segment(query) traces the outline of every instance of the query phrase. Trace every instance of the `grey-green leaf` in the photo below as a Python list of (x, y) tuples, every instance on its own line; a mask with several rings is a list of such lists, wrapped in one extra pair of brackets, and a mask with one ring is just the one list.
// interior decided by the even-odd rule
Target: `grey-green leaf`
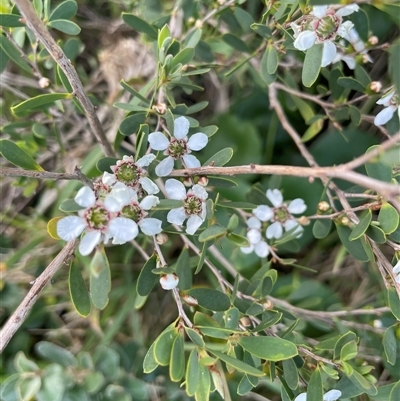
[(76, 310), (81, 316), (86, 317), (89, 315), (91, 307), (89, 294), (82, 276), (80, 267), (77, 260), (74, 260), (71, 264), (69, 274), (69, 290), (72, 302)]
[(311, 48), (307, 50), (303, 66), (302, 73), (302, 79), (303, 85), (307, 87), (311, 87), (315, 82), (318, 78), (321, 67), (322, 58), (323, 50), (323, 44), (314, 44)]

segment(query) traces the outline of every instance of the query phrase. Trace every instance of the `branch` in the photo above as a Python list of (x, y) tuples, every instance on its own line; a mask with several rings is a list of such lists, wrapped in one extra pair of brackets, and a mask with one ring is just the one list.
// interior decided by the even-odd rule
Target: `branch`
[(93, 105), (85, 93), (81, 82), (76, 71), (70, 61), (47, 30), (44, 24), (38, 16), (29, 0), (15, 0), (15, 2), (25, 20), (27, 27), (34, 33), (66, 75), (75, 95), (81, 104), (93, 132), (97, 140), (101, 145), (106, 156), (114, 156), (114, 151), (107, 139), (94, 109)]
[(67, 243), (64, 247), (51, 263), (46, 268), (38, 278), (34, 282), (32, 287), (21, 303), (9, 319), (5, 324), (0, 332), (0, 352), (1, 354), (18, 329), (23, 323), (37, 300), (41, 292), (54, 275), (64, 264), (70, 260), (79, 242), (78, 240), (74, 240)]

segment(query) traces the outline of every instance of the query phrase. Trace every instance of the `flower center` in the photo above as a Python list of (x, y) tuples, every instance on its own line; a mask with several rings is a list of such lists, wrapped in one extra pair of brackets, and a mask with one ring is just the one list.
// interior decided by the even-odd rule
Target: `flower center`
[(186, 214), (191, 215), (197, 215), (201, 213), (202, 211), (202, 200), (197, 197), (194, 195), (188, 195), (184, 201), (184, 205), (183, 206)]
[(111, 188), (107, 185), (100, 181), (98, 181), (93, 184), (93, 189), (96, 195), (96, 198), (99, 200), (104, 201), (104, 200), (106, 196), (111, 190)]
[(117, 180), (123, 183), (128, 186), (133, 187), (137, 185), (140, 178), (141, 178), (142, 173), (141, 169), (134, 163), (128, 162), (122, 164), (116, 169), (115, 174)]
[(121, 211), (120, 215), (124, 217), (129, 218), (135, 221), (136, 223), (140, 221), (145, 215), (145, 214), (139, 205), (135, 203), (131, 203), (131, 204), (124, 207)]
[(319, 40), (322, 41), (330, 40), (335, 38), (341, 21), (340, 17), (339, 17), (334, 14), (332, 15), (327, 15), (322, 18), (318, 20), (315, 31)]
[(185, 139), (177, 140), (176, 138), (172, 138), (167, 151), (169, 155), (170, 156), (175, 159), (177, 159), (181, 158), (186, 154), (188, 153), (187, 144), (186, 140)]
[(87, 221), (88, 226), (93, 229), (98, 230), (104, 230), (107, 226), (110, 219), (110, 215), (109, 213), (103, 206), (99, 205), (95, 205), (87, 210), (85, 214), (85, 217)]
[(274, 215), (274, 220), (283, 223), (291, 216), (285, 207), (282, 207), (274, 210), (275, 214)]

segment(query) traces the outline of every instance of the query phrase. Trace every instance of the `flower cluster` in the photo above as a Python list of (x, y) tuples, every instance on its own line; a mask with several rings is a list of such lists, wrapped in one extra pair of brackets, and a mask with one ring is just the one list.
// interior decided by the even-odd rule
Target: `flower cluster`
[(250, 242), (250, 246), (241, 248), (241, 251), (246, 254), (254, 252), (260, 257), (266, 257), (270, 252), (270, 247), (261, 234), (265, 228), (265, 236), (267, 240), (280, 239), (285, 231), (291, 231), (295, 237), (299, 238), (302, 234), (303, 228), (293, 216), (293, 214), (301, 214), (307, 209), (303, 199), (298, 198), (293, 200), (288, 204), (284, 203), (282, 192), (276, 189), (266, 191), (266, 196), (273, 206), (259, 205), (253, 212), (253, 216), (247, 220), (248, 231), (247, 238)]
[[(320, 6), (314, 6), (312, 12), (308, 15), (303, 16), (300, 24), (291, 23), (291, 27), (294, 32), (294, 36), (295, 40), (293, 46), (299, 50), (306, 51), (316, 44), (323, 44), (323, 53), (321, 66), (324, 67), (332, 63), (335, 59), (337, 55), (337, 48), (334, 41), (338, 36), (347, 40), (352, 43), (356, 33), (354, 29), (352, 21), (343, 21), (343, 17), (351, 14), (359, 9), (358, 5), (352, 4), (340, 8), (336, 10), (332, 7), (326, 5)], [(350, 33), (353, 27), (353, 33)], [(353, 39), (349, 36), (353, 35)]]
[(397, 113), (400, 119), (400, 100), (398, 95), (393, 89), (388, 92), (380, 99), (375, 103), (386, 107), (380, 111), (376, 116), (374, 120), (374, 124), (378, 126), (386, 124), (387, 122), (391, 120), (397, 109)]

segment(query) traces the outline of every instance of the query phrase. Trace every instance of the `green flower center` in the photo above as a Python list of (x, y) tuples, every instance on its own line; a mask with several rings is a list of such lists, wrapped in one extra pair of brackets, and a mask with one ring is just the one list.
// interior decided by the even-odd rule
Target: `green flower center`
[(194, 195), (188, 195), (186, 199), (184, 200), (184, 204), (183, 206), (186, 214), (191, 215), (197, 215), (201, 213), (202, 211), (202, 200), (197, 197)]
[(133, 220), (137, 223), (138, 222), (144, 217), (144, 213), (140, 206), (134, 203), (131, 204), (126, 206), (121, 210), (120, 216), (125, 217)]
[(110, 219), (110, 215), (108, 211), (102, 206), (98, 205), (95, 205), (87, 210), (85, 216), (89, 227), (93, 229), (100, 230), (104, 230), (107, 226)]
[(316, 32), (317, 36), (320, 41), (324, 41), (334, 39), (336, 36), (337, 31), (341, 22), (340, 18), (335, 15), (328, 15), (318, 20), (316, 28)]
[(290, 216), (290, 214), (285, 207), (281, 207), (281, 208), (275, 210), (274, 220), (283, 223), (287, 221)]
[(140, 179), (142, 174), (141, 170), (136, 164), (129, 162), (128, 163), (124, 163), (120, 165), (115, 173), (117, 180), (123, 183), (128, 186), (133, 187), (137, 185), (139, 180)]
[(168, 148), (168, 153), (172, 158), (177, 159), (181, 158), (186, 154), (188, 153), (187, 144), (186, 139), (178, 140), (176, 138), (172, 138)]

